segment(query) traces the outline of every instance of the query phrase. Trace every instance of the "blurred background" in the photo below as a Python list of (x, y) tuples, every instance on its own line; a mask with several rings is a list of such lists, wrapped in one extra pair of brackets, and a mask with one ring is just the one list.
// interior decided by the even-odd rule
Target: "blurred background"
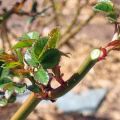
[[(106, 18), (101, 14), (97, 14), (93, 12), (93, 6), (95, 0), (0, 0), (0, 48), (4, 49), (7, 51), (11, 51), (11, 46), (15, 44), (18, 40), (17, 38), (21, 36), (24, 32), (35, 31), (39, 32), (41, 36), (47, 35), (51, 30), (56, 27), (60, 28), (61, 34), (61, 39), (59, 44), (59, 48), (66, 53), (70, 53), (70, 58), (63, 58), (61, 62), (61, 68), (64, 74), (64, 79), (67, 80), (77, 69), (79, 65), (83, 62), (85, 58), (93, 48), (98, 48), (106, 43), (111, 40), (114, 33), (114, 26), (108, 22)], [(120, 76), (119, 72), (120, 68), (120, 52), (111, 52), (107, 59), (103, 61), (96, 64), (84, 78), (80, 84), (78, 85), (69, 93), (55, 102), (56, 103), (46, 102), (40, 103), (38, 106), (28, 118), (27, 120), (120, 120)], [(19, 96), (17, 102), (6, 107), (0, 108), (0, 120), (9, 120), (9, 119), (19, 107), (24, 99), (28, 95), (22, 95), (24, 96)], [(120, 4), (120, 0), (112, 0), (116, 5)], [(7, 16), (4, 21), (2, 16)], [(9, 12), (15, 8), (13, 13)]]

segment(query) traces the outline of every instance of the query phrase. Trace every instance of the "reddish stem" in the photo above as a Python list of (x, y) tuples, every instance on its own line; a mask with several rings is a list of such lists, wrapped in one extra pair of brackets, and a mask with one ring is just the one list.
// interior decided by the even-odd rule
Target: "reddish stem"
[(59, 84), (63, 86), (65, 82), (64, 81), (62, 77), (64, 75), (61, 73), (60, 66), (55, 66), (52, 70), (54, 74), (54, 77)]

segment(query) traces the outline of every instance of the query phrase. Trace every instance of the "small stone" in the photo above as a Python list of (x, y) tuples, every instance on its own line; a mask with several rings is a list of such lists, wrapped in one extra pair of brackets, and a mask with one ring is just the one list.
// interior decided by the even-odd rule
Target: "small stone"
[(85, 114), (90, 114), (95, 112), (98, 108), (100, 104), (106, 95), (107, 94), (107, 90), (106, 89), (102, 89), (103, 88), (99, 89), (92, 89), (84, 92), (78, 93), (80, 94), (76, 94), (72, 92), (70, 92), (64, 96), (57, 100), (56, 104), (58, 107), (58, 109), (62, 110), (64, 112), (79, 112)]

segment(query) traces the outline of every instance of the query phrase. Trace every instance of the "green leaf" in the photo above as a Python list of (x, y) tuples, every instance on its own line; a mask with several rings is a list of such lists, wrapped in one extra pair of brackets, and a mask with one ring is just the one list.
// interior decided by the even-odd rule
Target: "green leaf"
[(13, 82), (9, 82), (9, 83), (4, 84), (4, 88), (2, 89), (9, 90), (10, 91), (11, 89), (11, 91), (15, 89), (14, 88)]
[(12, 82), (12, 80), (6, 77), (5, 77), (1, 79), (0, 80), (0, 85), (3, 84), (7, 83)]
[(101, 1), (103, 2), (99, 2), (94, 6), (94, 10), (96, 11), (107, 12), (105, 13), (113, 12), (114, 11), (114, 7), (112, 2), (108, 1), (110, 2)]
[(38, 86), (34, 84), (35, 85), (30, 85), (27, 89), (35, 93), (39, 93), (40, 91), (39, 87)]
[(5, 77), (5, 78), (0, 79), (0, 88), (6, 90), (10, 90), (8, 91), (12, 90), (10, 91), (14, 90), (14, 86), (12, 80), (8, 78)]
[(58, 42), (60, 39), (60, 30), (56, 28), (52, 30), (48, 36), (49, 37), (47, 45), (48, 45), (48, 48), (56, 48), (56, 46)]
[(47, 72), (42, 68), (39, 68), (35, 73), (34, 75), (34, 79), (40, 82), (41, 84), (46, 85), (47, 85), (49, 80), (49, 76)]
[(7, 63), (3, 66), (7, 68), (9, 68), (7, 69), (18, 67), (16, 66), (20, 66), (23, 65), (19, 62), (9, 62), (11, 63)]
[(34, 67), (38, 66), (39, 62), (36, 57), (34, 52), (33, 49), (27, 49), (26, 54), (25, 52), (24, 58), (27, 64)]
[(0, 107), (2, 107), (6, 106), (8, 102), (7, 99), (3, 98), (1, 98), (0, 101)]
[(110, 12), (112, 13), (108, 13), (107, 16), (109, 20), (113, 22), (117, 21), (118, 15), (114, 12)]
[(48, 49), (55, 48), (57, 47), (57, 44), (60, 38), (60, 33), (59, 29), (56, 28), (54, 29), (50, 32), (48, 36), (48, 40), (46, 44), (41, 52), (41, 54), (39, 55), (39, 59), (40, 61), (43, 55)]
[(44, 48), (47, 43), (48, 39), (47, 37), (43, 37), (43, 38), (38, 39), (33, 46), (34, 52), (37, 57), (37, 59), (40, 55), (43, 49), (46, 49)]
[(14, 91), (17, 93), (24, 93), (26, 89), (26, 84), (20, 84), (12, 82), (13, 81), (8, 78), (3, 78), (1, 79), (0, 80), (0, 88), (6, 90), (6, 94), (7, 98), (6, 96), (7, 99), (11, 96)]
[(37, 32), (31, 32), (23, 34), (23, 36), (18, 39), (20, 40), (35, 40), (39, 39), (39, 33)]
[(26, 85), (27, 84), (17, 84), (13, 85), (15, 86), (15, 92), (21, 94), (25, 92), (27, 88)]
[(33, 43), (33, 40), (29, 40), (31, 39), (27, 40), (22, 40), (16, 43), (13, 47), (13, 49), (23, 48), (27, 47), (31, 47)]
[(31, 47), (34, 41), (32, 40), (36, 40), (39, 39), (39, 33), (35, 32), (30, 32), (25, 34), (20, 38), (18, 38), (22, 41), (20, 41), (13, 46), (13, 49), (22, 48), (27, 47)]
[(112, 22), (113, 22), (117, 21), (118, 15), (118, 13), (117, 13), (113, 3), (111, 2), (113, 1), (107, 0), (99, 0), (99, 2), (94, 6), (94, 10), (97, 11), (106, 13), (106, 15), (109, 21), (110, 20)]
[(16, 53), (20, 63), (23, 63), (23, 56), (21, 51), (22, 50), (18, 48), (18, 49), (15, 50)]
[(41, 53), (38, 58), (39, 58), (40, 61), (42, 56), (47, 50), (47, 49), (56, 48), (57, 44), (58, 40), (59, 42), (60, 37), (60, 33), (59, 29), (56, 28), (54, 29), (50, 32), (48, 36), (48, 40), (46, 44), (42, 50)]
[(0, 78), (6, 78), (9, 74), (9, 69), (4, 67), (3, 66), (3, 70), (2, 70)]
[(43, 68), (48, 69), (48, 68), (52, 68), (57, 65), (59, 64), (61, 56), (61, 52), (59, 50), (55, 49), (50, 49), (46, 51), (42, 57), (40, 62), (43, 67)]

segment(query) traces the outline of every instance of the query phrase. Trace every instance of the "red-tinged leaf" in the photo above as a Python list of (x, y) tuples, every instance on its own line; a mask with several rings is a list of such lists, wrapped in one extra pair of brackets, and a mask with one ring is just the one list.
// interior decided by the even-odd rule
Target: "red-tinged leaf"
[(106, 47), (109, 51), (114, 50), (118, 50), (119, 52), (120, 48), (120, 40), (114, 40), (116, 41), (112, 41), (109, 43), (108, 44)]
[(3, 53), (5, 54), (0, 54), (0, 61), (6, 61), (7, 62), (12, 61), (16, 61), (18, 59), (13, 55), (9, 55), (11, 54)]
[(22, 67), (23, 65), (19, 62), (17, 62), (13, 61), (15, 62), (10, 62), (5, 64), (4, 67), (8, 68), (9, 69), (19, 67), (17, 66)]
[(109, 43), (108, 43), (107, 47), (112, 46), (120, 46), (120, 40), (115, 40), (113, 41)]
[(25, 75), (31, 73), (32, 73), (32, 69), (12, 69), (12, 72), (17, 75)]

